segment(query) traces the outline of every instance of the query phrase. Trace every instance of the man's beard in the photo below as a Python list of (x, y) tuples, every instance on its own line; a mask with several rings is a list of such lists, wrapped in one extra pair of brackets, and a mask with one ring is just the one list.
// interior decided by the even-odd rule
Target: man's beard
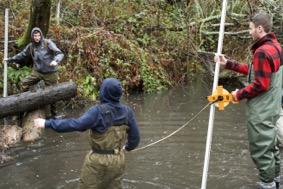
[(39, 45), (40, 43), (40, 41), (36, 42), (35, 40), (34, 43), (35, 45)]

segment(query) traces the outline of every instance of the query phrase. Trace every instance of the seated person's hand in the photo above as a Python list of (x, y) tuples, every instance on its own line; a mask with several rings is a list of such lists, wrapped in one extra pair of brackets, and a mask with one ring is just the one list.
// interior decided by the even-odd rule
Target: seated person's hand
[(19, 64), (13, 62), (15, 61), (10, 57), (7, 57), (7, 58), (2, 59), (6, 62), (7, 62), (7, 65), (15, 69), (19, 69), (20, 65), (19, 67)]
[(54, 67), (58, 65), (58, 63), (57, 62), (53, 60), (50, 64), (50, 66), (53, 66)]
[(4, 62), (5, 61), (8, 63), (12, 63), (13, 61), (14, 60), (10, 57), (6, 57), (8, 58), (4, 58)]

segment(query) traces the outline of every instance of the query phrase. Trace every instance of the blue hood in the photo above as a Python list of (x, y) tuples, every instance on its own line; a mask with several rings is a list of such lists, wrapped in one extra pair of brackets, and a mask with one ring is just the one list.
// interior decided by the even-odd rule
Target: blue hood
[(122, 95), (122, 88), (121, 84), (117, 79), (113, 78), (108, 78), (104, 80), (103, 81), (100, 90), (99, 96), (100, 98), (101, 103), (119, 103), (120, 99)]

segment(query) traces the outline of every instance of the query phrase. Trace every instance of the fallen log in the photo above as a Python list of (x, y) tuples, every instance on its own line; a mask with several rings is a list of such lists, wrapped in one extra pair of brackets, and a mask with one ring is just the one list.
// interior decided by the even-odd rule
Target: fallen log
[(44, 88), (46, 89), (40, 89), (36, 91), (30, 91), (14, 95), (9, 96), (4, 98), (0, 98), (0, 118), (21, 113), (28, 112), (34, 110), (39, 109), (46, 105), (51, 104), (56, 102), (56, 101), (69, 99), (75, 96), (76, 96), (77, 88), (76, 84), (73, 82), (66, 82), (51, 86)]

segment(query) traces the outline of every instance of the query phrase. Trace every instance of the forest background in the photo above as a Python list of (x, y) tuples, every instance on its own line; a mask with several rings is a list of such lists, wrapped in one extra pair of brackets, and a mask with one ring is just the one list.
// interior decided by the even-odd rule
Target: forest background
[[(4, 57), (4, 10), (8, 7), (10, 12), (9, 21), (9, 57), (21, 51), (27, 41), (23, 40), (29, 25), (32, 10), (39, 6), (45, 6), (50, 15), (47, 26), (46, 37), (52, 39), (64, 53), (65, 57), (59, 68), (60, 81), (74, 80), (78, 85), (78, 91), (80, 96), (96, 99), (101, 81), (107, 77), (115, 77), (121, 80), (126, 92), (136, 91), (153, 92), (178, 85), (185, 85), (188, 81), (196, 79), (203, 74), (212, 79), (214, 68), (212, 58), (217, 49), (218, 35), (222, 0), (216, 0), (0, 0), (0, 61)], [(223, 53), (238, 60), (245, 62), (249, 61), (250, 57), (249, 49), (252, 42), (248, 32), (248, 25), (249, 17), (259, 10), (264, 10), (273, 15), (274, 25), (273, 31), (277, 36), (281, 44), (283, 44), (283, 0), (234, 0), (228, 2), (228, 8), (225, 27), (225, 35), (223, 47)], [(9, 89), (9, 94), (18, 93), (18, 84), (31, 70), (30, 62), (24, 62), (19, 69), (9, 67), (8, 71)], [(3, 89), (3, 64), (0, 64), (0, 89)], [(222, 76), (228, 78), (237, 76), (223, 72)]]

